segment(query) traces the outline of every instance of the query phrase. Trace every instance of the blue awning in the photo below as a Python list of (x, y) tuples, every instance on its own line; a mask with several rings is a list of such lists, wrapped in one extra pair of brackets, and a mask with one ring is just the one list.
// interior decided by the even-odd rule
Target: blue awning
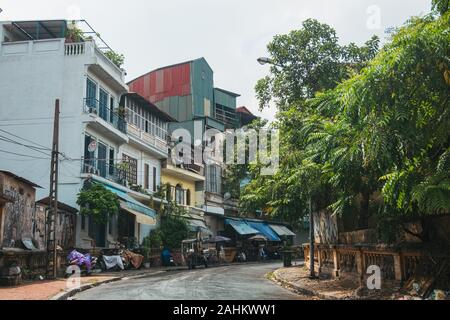
[(269, 226), (269, 225), (264, 222), (259, 222), (246, 220), (247, 224), (254, 229), (258, 230), (258, 232), (265, 236), (269, 241), (281, 241), (281, 240), (278, 236)]
[(238, 234), (243, 235), (249, 235), (258, 234), (259, 232), (260, 231), (256, 230), (247, 224), (245, 221), (241, 220), (225, 219), (225, 224), (227, 224), (231, 226)]
[(156, 218), (156, 211), (153, 209), (148, 207), (136, 200), (130, 196), (125, 192), (108, 185), (101, 183), (105, 188), (114, 193), (125, 202), (126, 207), (130, 209), (138, 212), (153, 218)]

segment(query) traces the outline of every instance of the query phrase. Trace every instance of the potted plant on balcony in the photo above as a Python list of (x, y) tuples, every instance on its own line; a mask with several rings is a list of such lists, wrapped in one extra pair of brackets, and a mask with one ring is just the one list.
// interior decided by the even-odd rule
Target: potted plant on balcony
[(66, 31), (65, 40), (66, 43), (75, 43), (84, 41), (84, 35), (83, 31), (79, 28), (77, 26), (74, 20), (70, 25), (69, 24)]
[(107, 50), (109, 51), (104, 52), (105, 56), (119, 68), (121, 68), (124, 63), (125, 58), (123, 54), (118, 53), (112, 50)]

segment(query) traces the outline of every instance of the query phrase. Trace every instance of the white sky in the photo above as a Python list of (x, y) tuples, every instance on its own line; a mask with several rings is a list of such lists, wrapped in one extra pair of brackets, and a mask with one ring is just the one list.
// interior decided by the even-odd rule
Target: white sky
[(266, 55), (266, 46), (274, 35), (288, 32), (301, 26), (301, 22), (307, 18), (315, 18), (330, 25), (336, 29), (342, 43), (354, 42), (361, 44), (375, 34), (383, 38), (385, 28), (401, 25), (409, 16), (424, 14), (430, 11), (431, 0), (217, 0), (57, 0), (0, 0), (0, 20), (71, 19), (86, 19), (114, 50), (124, 54), (126, 58), (125, 67), (128, 73), (127, 81), (132, 79), (155, 68), (204, 56), (215, 72), (215, 86), (242, 94), (237, 105), (245, 105), (253, 112), (266, 118), (273, 119), (275, 113), (274, 108), (259, 113), (254, 92), (256, 81), (267, 74), (269, 67), (260, 65), (255, 61), (258, 57)]

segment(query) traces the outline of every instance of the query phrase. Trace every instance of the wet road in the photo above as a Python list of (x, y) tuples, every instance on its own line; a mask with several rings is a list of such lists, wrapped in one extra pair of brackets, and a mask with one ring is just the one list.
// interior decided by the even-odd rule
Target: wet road
[(286, 300), (301, 299), (301, 297), (275, 284), (265, 278), (266, 274), (282, 266), (280, 262), (272, 264), (237, 265), (187, 271), (164, 273), (156, 275), (126, 280), (103, 285), (78, 294), (72, 298), (79, 300), (176, 300), (206, 300), (210, 299), (219, 300), (223, 299), (230, 300), (238, 300), (242, 299), (251, 300), (279, 299)]

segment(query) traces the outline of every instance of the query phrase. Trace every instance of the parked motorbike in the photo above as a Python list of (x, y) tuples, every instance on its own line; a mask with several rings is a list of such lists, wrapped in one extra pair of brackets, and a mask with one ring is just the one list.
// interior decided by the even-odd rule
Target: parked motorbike
[(98, 259), (99, 258), (91, 256), (88, 252), (87, 254), (83, 254), (75, 250), (72, 250), (67, 257), (65, 277), (69, 277), (74, 274), (77, 270), (74, 270), (73, 266), (77, 266), (80, 270), (80, 274), (90, 275), (97, 265)]

